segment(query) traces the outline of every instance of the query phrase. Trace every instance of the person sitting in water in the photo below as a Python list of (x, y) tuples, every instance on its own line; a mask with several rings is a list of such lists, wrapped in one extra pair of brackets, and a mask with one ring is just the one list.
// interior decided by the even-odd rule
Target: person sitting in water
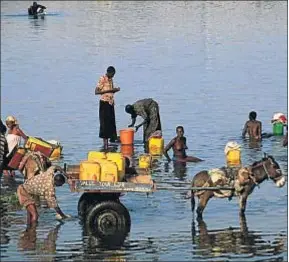
[(256, 120), (257, 114), (257, 113), (253, 111), (249, 113), (249, 119), (245, 124), (242, 133), (242, 137), (245, 138), (247, 133), (249, 135), (249, 139), (252, 140), (261, 140), (262, 136), (262, 124), (260, 121)]
[(173, 159), (174, 161), (187, 162), (195, 162), (204, 161), (196, 157), (186, 155), (186, 149), (188, 149), (187, 145), (186, 144), (186, 137), (184, 137), (184, 130), (183, 126), (178, 126), (176, 129), (177, 136), (171, 140), (167, 146), (165, 147), (164, 152), (165, 157), (167, 158), (170, 163), (171, 159), (168, 154), (168, 152), (172, 147), (173, 149)]
[(69, 217), (63, 213), (58, 205), (55, 194), (55, 186), (62, 186), (65, 182), (65, 176), (61, 173), (55, 174), (56, 171), (59, 171), (59, 168), (55, 166), (51, 166), (44, 172), (25, 181), (22, 185), (18, 186), (17, 190), (17, 194), (19, 201), (20, 205), (24, 206), (27, 210), (27, 223), (28, 225), (36, 223), (38, 220), (38, 215), (35, 200), (35, 196), (45, 197), (44, 198), (50, 208), (54, 208), (56, 212), (56, 219), (63, 219)]
[(136, 126), (135, 127), (136, 133), (140, 127), (143, 126), (143, 143), (147, 143), (151, 135), (156, 131), (161, 131), (161, 124), (159, 112), (159, 107), (157, 102), (150, 98), (147, 99), (144, 99), (136, 101), (133, 105), (126, 105), (125, 109), (126, 113), (130, 114), (132, 119), (132, 123), (127, 127), (134, 127), (136, 120), (137, 116), (141, 116), (144, 120), (142, 123)]
[(37, 11), (39, 7), (42, 11), (45, 9), (46, 9), (46, 7), (37, 3), (38, 2), (33, 2), (33, 5), (28, 8), (28, 14), (31, 15), (37, 15), (38, 12)]

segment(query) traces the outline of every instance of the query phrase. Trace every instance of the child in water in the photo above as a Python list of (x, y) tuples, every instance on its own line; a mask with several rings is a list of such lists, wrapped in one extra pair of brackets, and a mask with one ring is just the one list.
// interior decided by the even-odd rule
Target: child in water
[(170, 163), (171, 159), (168, 154), (168, 152), (172, 147), (173, 149), (173, 159), (174, 161), (187, 162), (195, 162), (204, 161), (196, 157), (186, 155), (186, 149), (188, 149), (187, 145), (186, 144), (186, 137), (184, 137), (184, 130), (183, 126), (178, 126), (176, 129), (177, 136), (171, 140), (167, 146), (165, 147), (164, 152), (165, 157), (167, 158)]

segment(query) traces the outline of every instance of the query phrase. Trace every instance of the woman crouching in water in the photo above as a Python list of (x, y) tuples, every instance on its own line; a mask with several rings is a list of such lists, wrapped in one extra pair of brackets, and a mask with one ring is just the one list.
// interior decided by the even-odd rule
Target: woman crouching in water
[[(203, 161), (203, 160), (196, 157), (186, 155), (186, 149), (188, 149), (187, 145), (186, 144), (186, 137), (184, 137), (184, 130), (183, 126), (179, 126), (176, 128), (176, 132), (177, 136), (171, 140), (167, 146), (165, 147), (164, 152), (165, 157), (167, 158), (170, 163), (171, 160), (175, 161), (184, 162), (198, 162)], [(172, 159), (169, 157), (168, 152), (172, 147), (173, 149), (173, 159)]]

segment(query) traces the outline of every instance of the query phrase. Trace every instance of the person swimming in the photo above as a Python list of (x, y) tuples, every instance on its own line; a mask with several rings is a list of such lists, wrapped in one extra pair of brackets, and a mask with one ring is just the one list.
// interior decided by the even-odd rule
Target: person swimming
[(184, 130), (183, 126), (177, 126), (176, 129), (177, 136), (171, 140), (164, 150), (164, 154), (168, 161), (170, 162), (172, 159), (169, 157), (168, 152), (172, 147), (173, 149), (173, 161), (190, 162), (197, 162), (204, 161), (196, 157), (191, 156), (187, 156), (186, 151), (188, 148), (186, 144), (186, 137), (184, 137)]

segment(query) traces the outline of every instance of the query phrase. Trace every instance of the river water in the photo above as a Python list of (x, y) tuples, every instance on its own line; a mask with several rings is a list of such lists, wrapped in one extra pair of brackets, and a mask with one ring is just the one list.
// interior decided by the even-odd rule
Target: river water
[[(26, 14), (27, 7), (32, 3), (23, 1), (1, 1), (1, 119), (13, 114), (17, 117), (23, 130), (29, 135), (59, 140), (64, 147), (61, 163), (76, 164), (87, 156), (87, 151), (100, 149), (102, 141), (98, 137), (98, 98), (93, 94), (96, 82), (110, 64), (116, 67), (115, 84), (122, 89), (116, 96), (116, 116), (118, 129), (125, 128), (130, 122), (129, 116), (124, 112), (124, 106), (139, 99), (151, 97), (159, 103), (165, 143), (175, 136), (175, 127), (183, 124), (189, 149), (188, 153), (206, 160), (198, 164), (190, 163), (184, 168), (175, 167), (161, 158), (156, 161), (153, 170), (155, 180), (190, 180), (199, 171), (224, 165), (224, 146), (230, 139), (242, 144), (242, 163), (249, 164), (261, 159), (263, 152), (273, 154), (287, 177), (287, 148), (282, 147), (282, 137), (265, 138), (261, 145), (253, 146), (240, 138), (241, 131), (251, 109), (256, 111), (266, 133), (273, 131), (270, 121), (274, 112), (287, 112), (287, 2), (283, 1), (158, 1), (83, 1), (44, 1), (48, 8), (46, 19), (31, 19)], [(19, 209), (2, 212), (5, 222), (1, 226), (1, 261), (65, 261), (80, 260), (129, 261), (133, 260), (174, 261), (287, 261), (287, 185), (280, 189), (270, 181), (265, 181), (249, 198), (245, 221), (238, 218), (238, 199), (231, 200), (211, 199), (204, 213), (204, 221), (199, 223), (193, 218), (188, 200), (184, 199), (184, 194), (176, 191), (158, 191), (151, 195), (128, 193), (121, 200), (130, 211), (132, 223), (131, 231), (122, 245), (116, 248), (107, 247), (92, 237), (85, 234), (77, 217), (77, 205), (80, 194), (70, 192), (68, 185), (56, 189), (61, 208), (73, 218), (60, 224), (55, 219), (53, 210), (41, 210), (39, 223), (36, 230), (25, 231), (26, 211)], [(144, 151), (142, 146), (135, 145), (135, 158)], [(141, 129), (136, 135), (136, 140), (141, 140)]]

